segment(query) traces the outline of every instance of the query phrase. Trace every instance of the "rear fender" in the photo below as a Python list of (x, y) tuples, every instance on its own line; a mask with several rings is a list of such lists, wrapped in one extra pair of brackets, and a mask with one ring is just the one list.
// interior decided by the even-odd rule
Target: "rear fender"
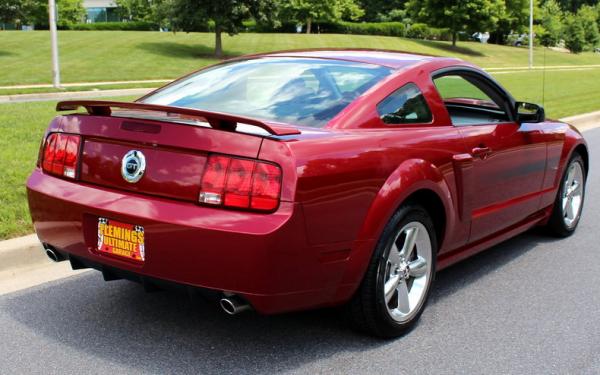
[[(372, 203), (360, 230), (357, 243), (350, 260), (348, 277), (345, 281), (358, 284), (363, 276), (378, 240), (386, 224), (402, 203), (412, 194), (420, 190), (429, 190), (435, 193), (443, 203), (446, 217), (445, 238), (450, 233), (456, 224), (456, 219), (452, 212), (452, 194), (441, 172), (432, 164), (422, 159), (410, 159), (405, 161), (388, 177)], [(439, 246), (443, 244), (445, 239), (439, 239)]]

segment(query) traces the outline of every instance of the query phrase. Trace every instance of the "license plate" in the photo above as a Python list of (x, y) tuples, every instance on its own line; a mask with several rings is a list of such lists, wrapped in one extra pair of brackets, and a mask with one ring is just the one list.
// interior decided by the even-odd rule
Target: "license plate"
[(141, 262), (145, 261), (144, 229), (142, 226), (124, 223), (115, 220), (104, 218), (98, 218), (98, 244), (97, 248), (98, 252), (108, 254)]

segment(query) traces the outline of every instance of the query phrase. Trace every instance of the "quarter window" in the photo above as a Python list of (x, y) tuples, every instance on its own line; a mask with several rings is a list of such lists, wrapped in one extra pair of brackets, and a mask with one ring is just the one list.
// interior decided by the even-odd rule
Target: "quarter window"
[(430, 123), (432, 120), (432, 114), (422, 93), (415, 84), (409, 83), (396, 91), (379, 103), (377, 107), (378, 112), (383, 122), (387, 124), (413, 124)]

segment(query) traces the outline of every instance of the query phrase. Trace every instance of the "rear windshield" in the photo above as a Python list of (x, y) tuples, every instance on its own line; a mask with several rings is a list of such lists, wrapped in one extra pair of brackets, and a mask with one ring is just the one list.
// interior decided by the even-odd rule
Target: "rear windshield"
[(175, 82), (166, 88), (144, 99), (143, 103), (175, 106), (228, 113), (260, 119), (316, 127), (322, 127), (356, 98), (383, 78), (391, 73), (391, 69), (382, 66), (335, 60), (284, 58), (261, 58), (221, 65), (207, 69)]

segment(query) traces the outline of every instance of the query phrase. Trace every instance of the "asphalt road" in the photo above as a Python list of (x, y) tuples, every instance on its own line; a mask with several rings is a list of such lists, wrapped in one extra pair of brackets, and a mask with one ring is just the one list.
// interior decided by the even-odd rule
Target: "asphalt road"
[(123, 281), (104, 282), (98, 272), (83, 274), (0, 297), (0, 373), (129, 373), (365, 373), (392, 374), (445, 373), (600, 374), (600, 173), (597, 167), (600, 163), (600, 129), (585, 132), (592, 151), (592, 172), (589, 178), (584, 215), (577, 233), (569, 239), (557, 240), (535, 231), (519, 236), (438, 274), (431, 302), (417, 327), (401, 339), (385, 341), (363, 336), (348, 329), (334, 309), (269, 317), (247, 314), (235, 317), (224, 316), (215, 306), (190, 301), (186, 296), (167, 292), (145, 294), (138, 285)]

